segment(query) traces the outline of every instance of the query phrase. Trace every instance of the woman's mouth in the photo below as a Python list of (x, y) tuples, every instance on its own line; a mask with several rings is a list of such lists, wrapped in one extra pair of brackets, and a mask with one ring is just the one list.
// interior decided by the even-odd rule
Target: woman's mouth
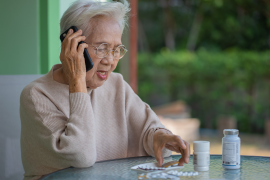
[(103, 80), (105, 80), (107, 77), (107, 71), (97, 71), (96, 73), (99, 78)]

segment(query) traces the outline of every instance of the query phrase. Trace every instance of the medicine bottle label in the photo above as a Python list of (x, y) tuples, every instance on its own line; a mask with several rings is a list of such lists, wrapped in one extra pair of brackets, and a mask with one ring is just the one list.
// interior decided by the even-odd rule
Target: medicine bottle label
[(193, 165), (200, 165), (198, 166), (202, 165), (200, 166), (210, 165), (210, 155), (209, 153), (197, 154), (193, 153)]
[(223, 165), (239, 165), (240, 163), (240, 143), (230, 142), (226, 142), (224, 143), (223, 144), (223, 148), (222, 157)]

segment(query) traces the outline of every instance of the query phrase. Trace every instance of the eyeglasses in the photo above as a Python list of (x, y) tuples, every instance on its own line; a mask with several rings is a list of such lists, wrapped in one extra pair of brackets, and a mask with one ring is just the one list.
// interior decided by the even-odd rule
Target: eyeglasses
[(113, 50), (110, 49), (108, 44), (107, 43), (103, 43), (98, 46), (98, 47), (91, 45), (90, 46), (94, 47), (96, 50), (96, 54), (99, 58), (103, 58), (107, 56), (112, 50), (113, 53), (114, 60), (115, 59), (121, 59), (125, 54), (128, 50), (126, 49), (124, 45), (120, 45), (114, 50)]

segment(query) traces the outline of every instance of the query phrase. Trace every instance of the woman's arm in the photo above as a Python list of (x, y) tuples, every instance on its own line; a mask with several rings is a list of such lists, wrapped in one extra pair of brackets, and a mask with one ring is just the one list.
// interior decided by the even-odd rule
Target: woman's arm
[[(83, 55), (84, 49), (88, 47), (89, 46), (85, 43), (80, 44), (78, 48), (77, 47), (79, 42), (85, 40), (86, 38), (85, 36), (81, 36), (82, 32), (83, 31), (79, 30), (76, 32), (74, 34), (72, 29), (70, 29), (62, 43), (62, 45), (60, 57), (63, 67), (64, 77), (65, 81), (69, 84), (69, 91), (70, 93), (79, 92), (87, 93), (86, 82), (86, 73), (85, 60)], [(94, 73), (93, 71), (90, 72)]]
[(96, 160), (95, 124), (95, 120), (89, 95), (85, 93), (71, 93), (69, 98), (70, 110), (69, 117), (57, 108), (54, 103), (37, 88), (33, 87), (32, 89), (25, 89), (21, 95), (20, 115), (21, 117), (21, 140), (22, 160), (25, 171), (25, 176), (40, 175), (46, 174), (65, 168), (72, 166), (75, 167), (88, 167), (94, 164)]
[[(95, 124), (95, 120), (90, 97), (87, 93), (85, 78), (86, 73), (83, 53), (83, 49), (88, 46), (82, 43), (77, 50), (77, 43), (85, 38), (80, 35), (80, 30), (77, 34), (69, 32), (63, 43), (60, 58), (63, 65), (63, 69), (69, 84), (69, 110), (67, 114), (61, 111), (53, 101), (62, 101), (56, 97), (50, 97), (42, 91), (42, 88), (37, 85), (25, 88), (21, 95), (20, 105), (21, 125), (22, 129), (21, 136), (22, 161), (26, 172), (24, 176), (44, 175), (60, 169), (66, 168), (71, 166), (76, 167), (88, 167), (94, 164), (96, 160)], [(56, 98), (56, 100), (51, 99)]]
[(129, 139), (129, 152), (133, 152), (134, 150), (141, 151), (142, 146), (145, 151), (150, 155), (156, 158), (156, 159), (161, 167), (163, 161), (163, 157), (171, 156), (171, 150), (182, 154), (182, 157), (179, 161), (179, 165), (183, 165), (184, 163), (188, 163), (190, 155), (189, 144), (180, 137), (175, 135), (165, 128), (161, 123), (158, 117), (147, 104), (142, 101), (133, 91), (129, 85), (126, 82), (125, 84), (126, 114), (128, 123)]
[[(128, 128), (128, 132), (129, 136), (128, 141), (129, 142), (128, 149), (128, 156), (133, 156), (136, 154), (142, 156), (148, 155), (155, 156), (153, 145), (154, 135), (155, 131), (159, 129), (166, 129), (161, 123), (157, 115), (153, 111), (148, 104), (144, 103), (140, 98), (131, 88), (125, 81), (123, 81), (124, 85), (125, 99), (125, 109)], [(171, 151), (165, 148), (162, 152), (163, 157), (171, 156)]]

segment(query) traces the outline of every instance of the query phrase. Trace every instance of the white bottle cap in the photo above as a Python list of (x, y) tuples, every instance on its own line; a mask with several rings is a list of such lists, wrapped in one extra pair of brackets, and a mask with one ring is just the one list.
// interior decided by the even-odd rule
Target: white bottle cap
[(224, 135), (238, 135), (239, 134), (239, 130), (235, 129), (224, 129), (223, 132)]
[(210, 150), (210, 142), (208, 141), (193, 141), (193, 150), (197, 152), (208, 151)]

